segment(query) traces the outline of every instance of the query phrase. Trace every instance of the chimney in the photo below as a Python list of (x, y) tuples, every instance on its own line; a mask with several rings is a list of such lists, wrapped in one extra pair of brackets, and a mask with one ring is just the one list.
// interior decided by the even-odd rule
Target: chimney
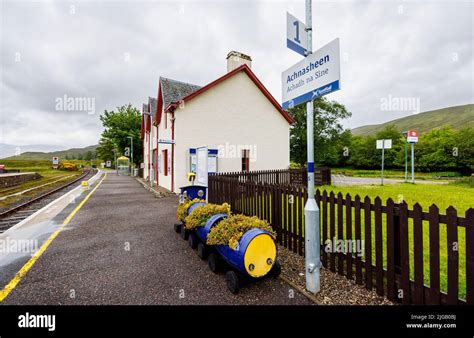
[(252, 60), (251, 57), (245, 54), (236, 51), (232, 51), (230, 52), (229, 52), (226, 58), (227, 60), (227, 72), (229, 72), (235, 69), (244, 64), (246, 64), (250, 69)]

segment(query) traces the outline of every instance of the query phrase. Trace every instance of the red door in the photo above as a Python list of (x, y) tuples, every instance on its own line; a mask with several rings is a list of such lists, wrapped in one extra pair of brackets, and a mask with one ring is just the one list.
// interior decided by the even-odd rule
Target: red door
[(153, 152), (153, 158), (152, 162), (153, 166), (152, 170), (154, 171), (154, 181), (157, 182), (158, 182), (158, 169), (157, 171), (158, 165), (158, 153), (157, 149), (154, 149)]
[(162, 151), (163, 159), (163, 163), (164, 169), (163, 167), (164, 176), (167, 176), (168, 174), (168, 150), (166, 149)]

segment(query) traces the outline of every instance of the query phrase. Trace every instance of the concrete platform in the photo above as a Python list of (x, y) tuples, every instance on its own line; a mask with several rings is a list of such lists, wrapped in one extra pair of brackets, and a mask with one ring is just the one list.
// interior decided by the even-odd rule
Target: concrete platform
[[(224, 273), (214, 274), (208, 269), (207, 262), (199, 259), (196, 252), (172, 230), (178, 201), (176, 196), (157, 198), (132, 177), (115, 175), (109, 172), (107, 177), (66, 227), (56, 238), (14, 289), (1, 304), (230, 304), (314, 304), (280, 279), (269, 279), (244, 287), (237, 296), (227, 290)], [(60, 213), (54, 219), (66, 219), (67, 213)]]
[(21, 173), (1, 173), (0, 176), (0, 188), (6, 188), (18, 185), (25, 182), (32, 180), (37, 179), (41, 177), (42, 176), (34, 172), (23, 172)]

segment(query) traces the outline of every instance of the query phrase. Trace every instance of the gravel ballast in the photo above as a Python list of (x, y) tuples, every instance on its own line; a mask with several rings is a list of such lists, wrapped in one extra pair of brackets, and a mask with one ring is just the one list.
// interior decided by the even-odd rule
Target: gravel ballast
[[(331, 271), (323, 267), (320, 273), (320, 279), (321, 291), (316, 295), (311, 295), (310, 299), (321, 305), (394, 305), (394, 303), (381, 296), (377, 295), (375, 291), (368, 290), (362, 285), (357, 285), (354, 280), (350, 280), (345, 277)], [(303, 257), (279, 245), (279, 257), (282, 267), (282, 277), (286, 280), (305, 293), (305, 261)]]

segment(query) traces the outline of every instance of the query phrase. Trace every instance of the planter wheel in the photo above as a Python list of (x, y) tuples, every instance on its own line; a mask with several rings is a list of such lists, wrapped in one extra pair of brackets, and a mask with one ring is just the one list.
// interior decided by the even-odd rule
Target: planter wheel
[(189, 235), (189, 231), (186, 229), (184, 225), (182, 225), (180, 235), (181, 233), (181, 238), (184, 240), (188, 240)]
[(218, 271), (218, 258), (216, 254), (215, 253), (211, 253), (208, 258), (208, 264), (209, 268), (212, 272), (217, 273)]
[(175, 223), (174, 226), (174, 230), (176, 233), (180, 233), (181, 231), (182, 224), (180, 223)]
[(232, 271), (228, 271), (226, 274), (226, 280), (227, 286), (230, 292), (234, 294), (236, 294), (238, 293), (240, 289), (238, 276), (236, 272)]
[(194, 249), (197, 247), (198, 243), (198, 239), (195, 233), (190, 233), (188, 239), (189, 246)]
[(205, 245), (206, 244), (200, 243), (197, 246), (197, 251), (198, 255), (202, 260), (206, 259), (207, 253), (207, 251)]
[(281, 265), (279, 261), (277, 259), (274, 264), (270, 272), (270, 275), (275, 278), (277, 278), (281, 273)]

